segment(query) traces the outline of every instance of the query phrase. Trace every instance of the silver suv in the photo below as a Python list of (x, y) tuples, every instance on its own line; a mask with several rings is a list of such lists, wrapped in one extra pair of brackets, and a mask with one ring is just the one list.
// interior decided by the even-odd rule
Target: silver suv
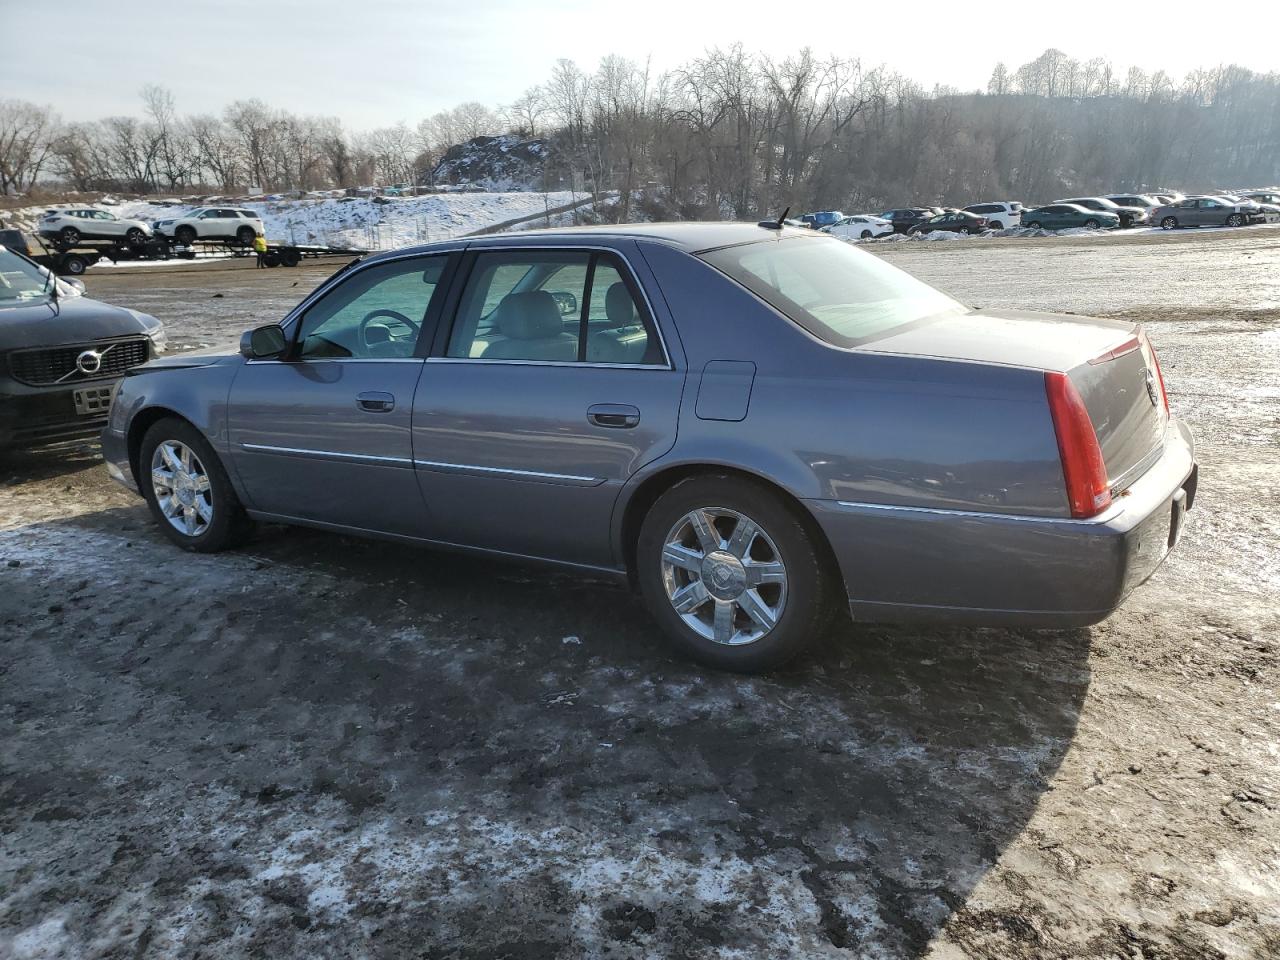
[(205, 207), (196, 209), (180, 217), (154, 221), (155, 233), (170, 237), (181, 244), (190, 244), (198, 240), (232, 240), (244, 245), (251, 244), (256, 236), (265, 236), (265, 227), (259, 214), (247, 209), (220, 207)]
[(118, 218), (110, 212), (93, 208), (50, 209), (41, 218), (38, 225), (39, 235), (65, 247), (72, 246), (83, 240), (107, 240), (127, 243), (131, 246), (140, 246), (153, 235), (151, 228), (142, 221)]

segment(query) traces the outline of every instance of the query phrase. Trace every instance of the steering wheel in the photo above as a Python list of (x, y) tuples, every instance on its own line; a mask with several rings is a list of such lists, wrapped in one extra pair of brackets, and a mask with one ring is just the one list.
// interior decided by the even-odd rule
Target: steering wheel
[(374, 320), (382, 318), (389, 318), (399, 322), (410, 328), (415, 339), (420, 331), (420, 325), (397, 311), (386, 309), (377, 309), (369, 313), (361, 320), (357, 331), (359, 343), (366, 351), (370, 346), (367, 336), (368, 328)]

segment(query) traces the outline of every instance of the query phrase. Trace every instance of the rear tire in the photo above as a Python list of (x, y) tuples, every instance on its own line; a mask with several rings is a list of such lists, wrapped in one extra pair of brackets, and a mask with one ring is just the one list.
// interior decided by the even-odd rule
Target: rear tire
[[(177, 418), (165, 418), (152, 425), (143, 437), (138, 462), (139, 486), (160, 529), (175, 544), (188, 551), (204, 553), (217, 552), (243, 543), (253, 531), (253, 522), (244, 510), (217, 455), (202, 434), (188, 422)], [(158, 456), (157, 451), (162, 445), (191, 452), (189, 471), (171, 469), (163, 451)], [(162, 473), (167, 470), (176, 486), (164, 487), (157, 493), (158, 474), (153, 473), (153, 463), (159, 465)], [(185, 514), (193, 510), (197, 518), (188, 528), (191, 532), (180, 531), (181, 516), (175, 519), (175, 511)], [(198, 489), (188, 477), (199, 477), (207, 481), (207, 489)], [(189, 508), (182, 501), (186, 496), (192, 501)], [(161, 499), (171, 507), (168, 513)]]
[(236, 234), (236, 238), (239, 243), (245, 246), (251, 245), (254, 241), (256, 237), (256, 232), (250, 227), (245, 226), (238, 229)]
[(1004, 225), (999, 221), (994, 221), (988, 224), (988, 229), (995, 230), (1000, 230), (1004, 229)]
[[(818, 533), (810, 521), (762, 484), (730, 475), (710, 474), (683, 479), (659, 497), (644, 518), (637, 543), (636, 561), (639, 586), (653, 617), (683, 652), (708, 666), (740, 672), (764, 671), (782, 665), (815, 643), (827, 624), (835, 592)], [(756, 530), (745, 543), (735, 540), (742, 530)], [(705, 525), (692, 519), (701, 515)]]
[(865, 229), (861, 231), (860, 238), (864, 240), (872, 238), (872, 231)]
[(60, 243), (66, 246), (71, 246), (76, 244), (80, 241), (81, 237), (80, 231), (76, 228), (70, 226), (66, 226), (60, 230), (58, 235)]
[(1161, 220), (1160, 225), (1164, 230), (1174, 230), (1179, 226), (1176, 217), (1170, 216), (1166, 216)]

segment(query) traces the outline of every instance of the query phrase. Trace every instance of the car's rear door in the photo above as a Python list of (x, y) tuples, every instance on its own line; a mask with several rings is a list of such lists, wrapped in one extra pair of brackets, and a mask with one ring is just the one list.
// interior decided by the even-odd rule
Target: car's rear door
[(1207, 198), (1197, 201), (1197, 222), (1203, 225), (1224, 225), (1228, 214), (1227, 206), (1212, 198)]
[(482, 248), (470, 252), (460, 271), (463, 279), (445, 312), (453, 321), (440, 335), (424, 370), (414, 402), (413, 445), (419, 483), (445, 541), (474, 547), (595, 566), (615, 566), (610, 537), (611, 516), (621, 487), (636, 470), (673, 447), (684, 378), (682, 359), (669, 351), (659, 317), (644, 289), (649, 277), (630, 240), (605, 249), (585, 246)]
[(447, 254), (398, 257), (355, 269), (306, 307), (288, 328), (295, 349), (287, 360), (247, 361), (234, 377), (229, 396), (229, 439), (232, 464), (246, 490), (250, 508), (285, 517), (428, 539), (433, 530), (414, 475), (411, 427), (414, 392), (423, 366), (418, 345), (431, 337), (450, 262)]

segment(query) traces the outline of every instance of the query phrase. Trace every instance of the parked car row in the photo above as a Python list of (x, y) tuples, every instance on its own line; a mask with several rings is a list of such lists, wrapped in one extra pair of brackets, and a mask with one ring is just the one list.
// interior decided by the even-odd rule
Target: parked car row
[(1158, 225), (1166, 229), (1204, 225), (1238, 226), (1266, 222), (1280, 222), (1280, 188), (1239, 194), (1221, 193), (1188, 197), (1180, 193), (1139, 194), (1125, 193), (1087, 197), (1072, 197), (1028, 208), (1018, 201), (993, 201), (972, 204), (961, 209), (927, 206), (892, 208), (878, 215), (866, 214), (846, 215), (836, 209), (804, 215), (793, 223), (849, 240), (866, 240), (894, 234), (918, 234), (941, 231), (969, 234), (1020, 227), (1054, 230), (1077, 228), (1094, 229), (1128, 228)]

